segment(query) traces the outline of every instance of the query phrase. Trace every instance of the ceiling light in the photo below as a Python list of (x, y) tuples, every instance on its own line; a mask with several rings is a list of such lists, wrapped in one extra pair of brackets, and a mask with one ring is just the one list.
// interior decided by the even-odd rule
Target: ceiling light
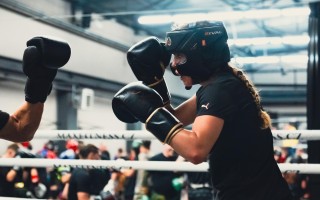
[(296, 55), (292, 56), (268, 56), (250, 57), (236, 57), (231, 59), (231, 62), (233, 62), (241, 64), (265, 64), (290, 63), (297, 64), (301, 65), (306, 66), (308, 61), (308, 56), (306, 55)]
[(303, 7), (305, 8), (292, 8), (282, 9), (281, 11), (281, 15), (286, 17), (289, 16), (308, 16), (310, 13), (311, 12), (309, 8), (307, 7)]
[(161, 24), (165, 24), (170, 23), (174, 20), (172, 20), (172, 16), (170, 15), (152, 15), (148, 16), (142, 16), (138, 18), (138, 22), (141, 24), (154, 24), (152, 25)]
[(243, 16), (244, 16), (245, 19), (261, 19), (272, 18), (281, 16), (281, 10), (277, 9), (271, 9), (269, 10), (251, 10), (245, 11)]
[(193, 14), (181, 14), (173, 15), (172, 18), (172, 22), (181, 23), (185, 23), (194, 21), (194, 19), (201, 20), (207, 20), (207, 14), (199, 13), (195, 13)]
[(172, 15), (156, 15), (140, 16), (137, 21), (141, 24), (149, 25), (162, 24), (168, 24), (173, 22), (177, 20), (182, 22), (193, 20), (191, 21), (206, 20), (216, 20), (227, 21), (231, 20), (252, 19), (261, 19), (281, 17), (294, 16), (308, 16), (310, 13), (310, 7), (302, 7), (298, 8), (274, 9), (263, 9), (244, 11), (219, 12), (199, 13), (178, 14)]
[(256, 45), (254, 46), (261, 45), (286, 45), (306, 45), (308, 44), (310, 39), (308, 35), (303, 35), (299, 36), (294, 36), (274, 37), (265, 37), (249, 38), (229, 39), (228, 40), (228, 44), (231, 46), (245, 46)]

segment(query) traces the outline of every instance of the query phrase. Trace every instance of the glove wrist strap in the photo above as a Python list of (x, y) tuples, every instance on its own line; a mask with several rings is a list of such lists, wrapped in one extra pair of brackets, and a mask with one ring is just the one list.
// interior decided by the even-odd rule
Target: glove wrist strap
[(52, 82), (48, 82), (41, 80), (32, 80), (28, 78), (26, 82), (25, 89), (25, 100), (30, 103), (34, 104), (39, 102), (43, 103), (46, 101), (47, 97), (50, 93), (52, 88)]
[(163, 105), (165, 105), (169, 103), (170, 103), (170, 101), (171, 97), (169, 92), (165, 81), (164, 78), (163, 78), (158, 81), (154, 83), (147, 85), (151, 88), (155, 90), (159, 93), (163, 100)]
[(157, 139), (164, 143), (170, 144), (171, 141), (176, 134), (183, 129), (183, 124), (166, 109), (162, 107), (157, 109), (149, 116), (149, 117), (146, 121), (146, 129), (152, 133)]

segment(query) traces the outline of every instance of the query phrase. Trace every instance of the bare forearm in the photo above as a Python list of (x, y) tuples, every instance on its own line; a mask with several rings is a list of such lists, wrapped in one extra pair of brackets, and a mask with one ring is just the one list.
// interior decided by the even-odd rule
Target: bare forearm
[(9, 182), (13, 182), (17, 174), (18, 173), (14, 170), (10, 170), (7, 174), (6, 176), (6, 180)]
[(202, 162), (205, 161), (208, 152), (206, 150), (202, 145), (201, 140), (195, 132), (188, 130), (184, 129), (179, 132), (172, 140), (170, 144), (180, 156), (193, 163), (197, 164)]
[(196, 115), (196, 98), (197, 97), (193, 96), (192, 97), (181, 104), (175, 108), (172, 107), (172, 105), (167, 105), (165, 108), (170, 112), (177, 118), (178, 118), (180, 122), (182, 122), (184, 126), (187, 126), (193, 123), (195, 119)]
[(0, 138), (15, 142), (17, 142), (28, 141), (32, 139), (35, 133), (39, 126), (41, 119), (44, 105), (41, 103), (32, 104), (25, 102), (22, 106), (11, 115), (7, 123), (0, 131)]
[(217, 117), (206, 115), (198, 116), (193, 124), (192, 130), (191, 131), (185, 129), (177, 133), (175, 137), (171, 141), (170, 145), (174, 148), (176, 152), (186, 159), (193, 163), (197, 164), (205, 161), (209, 153), (218, 139), (218, 138), (223, 127), (224, 121), (223, 119)]
[(89, 200), (90, 198), (90, 197), (89, 193), (83, 192), (77, 192), (77, 194), (78, 200)]

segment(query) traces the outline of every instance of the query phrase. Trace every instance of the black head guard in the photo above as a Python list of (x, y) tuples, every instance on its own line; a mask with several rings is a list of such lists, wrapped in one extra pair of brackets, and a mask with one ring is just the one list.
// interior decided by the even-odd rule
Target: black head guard
[(173, 69), (171, 65), (172, 72), (176, 75), (175, 70), (181, 75), (191, 76), (194, 85), (208, 79), (219, 69), (226, 66), (230, 59), (230, 51), (227, 42), (228, 36), (223, 23), (219, 21), (200, 21), (197, 22), (186, 24), (166, 33), (166, 48), (171, 54), (180, 53), (185, 54), (187, 61)]

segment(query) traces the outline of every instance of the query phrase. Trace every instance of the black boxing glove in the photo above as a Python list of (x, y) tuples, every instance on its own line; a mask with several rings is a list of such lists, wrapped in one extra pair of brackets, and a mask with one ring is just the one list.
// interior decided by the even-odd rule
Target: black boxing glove
[(69, 45), (65, 42), (48, 38), (42, 37), (35, 37), (27, 41), (27, 47), (24, 52), (23, 59), (23, 71), (28, 78), (25, 87), (25, 100), (30, 103), (35, 103), (39, 102), (44, 103), (51, 91), (52, 87), (52, 83), (57, 73), (57, 69), (63, 66), (67, 63), (69, 59), (71, 54), (71, 50)]
[(140, 82), (134, 82), (127, 85), (118, 91), (115, 95), (112, 101), (112, 106), (114, 113), (121, 122), (128, 115), (133, 117), (142, 122), (146, 124), (146, 129), (151, 132), (154, 136), (164, 143), (170, 143), (171, 139), (182, 129), (183, 125), (179, 120), (172, 115), (168, 110), (164, 108), (161, 96), (153, 89), (148, 87)]
[(161, 43), (158, 38), (152, 36), (145, 39), (132, 46), (127, 53), (127, 59), (130, 66), (137, 79), (153, 89), (154, 89), (160, 94), (163, 99), (163, 105), (170, 103), (170, 94), (166, 85), (164, 78), (164, 74), (165, 70), (169, 63), (171, 58), (171, 54), (165, 49), (164, 44)]

